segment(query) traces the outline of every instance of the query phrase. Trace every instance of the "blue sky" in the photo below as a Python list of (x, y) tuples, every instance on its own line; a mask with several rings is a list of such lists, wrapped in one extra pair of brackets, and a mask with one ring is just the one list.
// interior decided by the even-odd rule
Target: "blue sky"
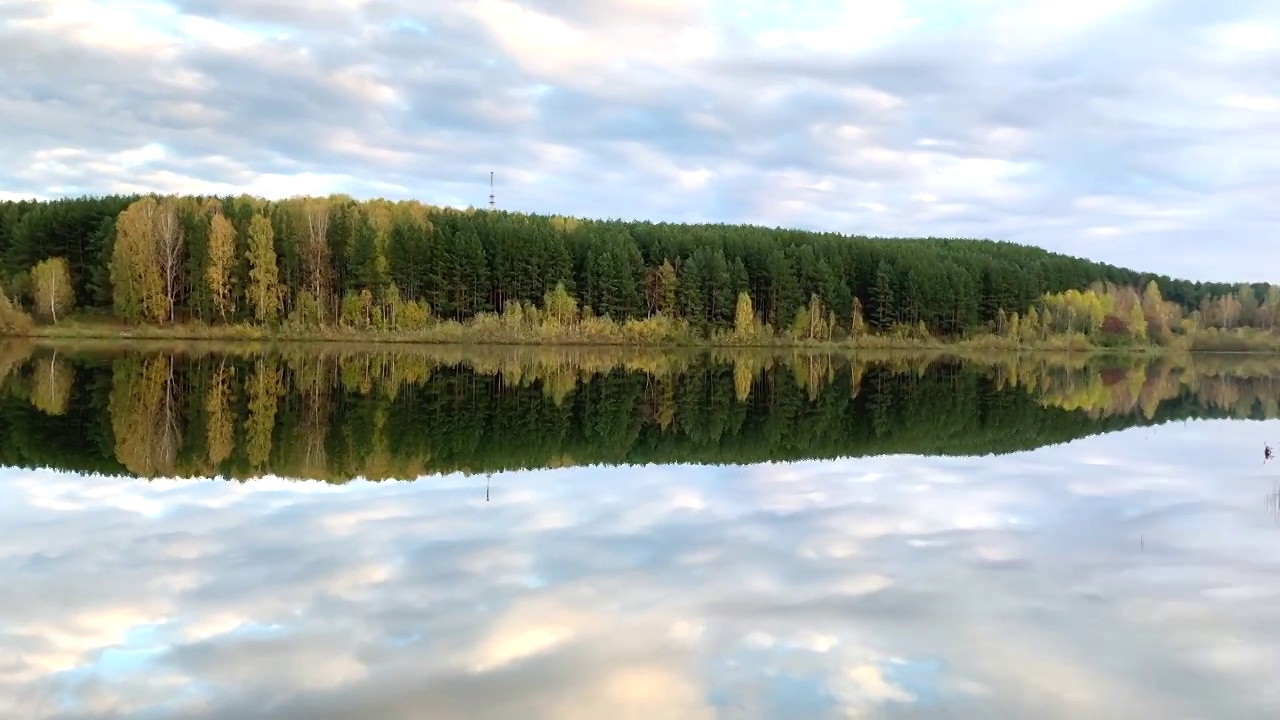
[(1203, 421), (1138, 428), (1002, 457), (943, 458), (902, 456), (742, 467), (591, 467), (496, 474), (486, 503), (483, 476), (450, 475), (387, 483), (120, 479), (9, 469), (0, 474), (0, 574), (0, 715), (27, 718), (155, 717), (288, 718), (412, 717), (505, 718), (919, 717), (1164, 718), (1192, 711), (1203, 717), (1270, 718), (1274, 713), (1280, 559), (1273, 553), (1278, 530), (1266, 504), (1280, 470), (1262, 462), (1259, 444), (1280, 430), (1280, 422)]
[(1280, 210), (1280, 4), (1261, 0), (1209, 4), (1200, 0), (850, 0), (846, 2), (730, 0), (345, 0), (321, 4), (292, 0), (24, 0), (0, 4), (0, 198), (126, 191), (252, 193), (270, 197), (333, 192), (418, 199), (446, 205), (485, 205), (489, 172), (496, 171), (499, 206), (522, 211), (677, 221), (745, 222), (877, 235), (984, 237), (1011, 240), (1188, 278), (1280, 282), (1280, 246), (1272, 238)]

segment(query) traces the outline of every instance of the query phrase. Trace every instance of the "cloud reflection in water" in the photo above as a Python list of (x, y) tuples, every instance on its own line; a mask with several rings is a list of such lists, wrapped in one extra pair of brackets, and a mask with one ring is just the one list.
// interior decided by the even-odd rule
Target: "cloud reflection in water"
[(1280, 423), (1208, 421), (1135, 429), (1000, 458), (894, 457), (742, 467), (588, 467), (495, 475), (487, 503), (483, 476), (425, 478), (414, 483), (150, 482), (10, 470), (0, 482), (0, 567), (6, 579), (0, 598), (0, 708), (6, 717), (465, 718), (956, 717), (1265, 717), (1280, 701), (1273, 678), (1280, 646), (1269, 631), (1280, 619), (1280, 533), (1265, 504), (1280, 479), (1280, 464), (1262, 465), (1261, 441), (1277, 438)]

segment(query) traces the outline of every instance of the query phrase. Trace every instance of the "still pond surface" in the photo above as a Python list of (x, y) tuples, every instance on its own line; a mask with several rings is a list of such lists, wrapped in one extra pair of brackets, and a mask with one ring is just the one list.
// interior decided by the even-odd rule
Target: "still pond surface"
[(1280, 461), (1264, 464), (1263, 443), (1280, 446), (1280, 359), (1203, 358), (1153, 361), (1001, 356), (976, 360), (863, 354), (856, 358), (766, 353), (658, 354), (612, 350), (278, 348), (268, 351), (198, 347), (134, 350), (0, 345), (0, 716), (18, 718), (944, 718), (1273, 718), (1280, 705)]

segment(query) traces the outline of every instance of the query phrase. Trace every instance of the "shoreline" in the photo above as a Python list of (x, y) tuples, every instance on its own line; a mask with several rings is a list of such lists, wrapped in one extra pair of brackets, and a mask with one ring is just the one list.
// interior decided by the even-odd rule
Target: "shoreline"
[(571, 348), (621, 348), (652, 351), (749, 350), (844, 353), (861, 351), (966, 353), (971, 352), (1145, 356), (1180, 355), (1185, 353), (1254, 356), (1280, 355), (1280, 349), (1266, 348), (1218, 350), (1154, 345), (1104, 346), (1088, 343), (1083, 336), (1057, 336), (1040, 343), (1017, 342), (991, 335), (955, 340), (888, 337), (876, 334), (838, 341), (797, 339), (776, 336), (767, 338), (653, 339), (574, 332), (574, 327), (555, 333), (485, 332), (467, 325), (439, 326), (416, 332), (384, 332), (333, 328), (321, 330), (266, 329), (243, 325), (120, 326), (72, 321), (65, 324), (40, 326), (25, 332), (0, 334), (0, 341), (57, 344), (84, 341), (99, 343), (170, 342), (209, 342), (263, 344), (356, 344), (393, 347), (397, 346)]

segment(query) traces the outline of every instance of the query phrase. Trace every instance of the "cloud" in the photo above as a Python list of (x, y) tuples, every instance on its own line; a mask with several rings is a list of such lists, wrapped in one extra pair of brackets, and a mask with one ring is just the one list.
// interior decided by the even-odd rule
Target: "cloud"
[(1264, 629), (1277, 621), (1273, 523), (1261, 500), (1276, 484), (1267, 466), (1239, 463), (1276, 424), (1211, 421), (1130, 430), (1008, 456), (977, 458), (888, 457), (743, 467), (582, 468), (498, 474), (486, 503), (482, 480), (452, 474), (403, 483), (152, 481), (10, 471), (0, 481), (0, 568), (7, 580), (0, 605), (0, 712), (31, 718), (81, 718), (129, 715), (298, 718), (381, 717), (510, 717), (920, 716), (1103, 716), (1164, 717), (1184, 711), (1214, 717), (1268, 717), (1268, 673), (1280, 646)]
[(1016, 240), (1133, 267), (1200, 279), (1280, 280), (1280, 251), (1269, 237), (1278, 216), (1280, 91), (1280, 9), (1263, 0), (1210, 4), (1186, 0), (1132, 0), (1063, 4), (1049, 0), (851, 1), (463, 0), (310, 3), (189, 0), (31, 0), (0, 7), (0, 60), (7, 73), (0, 91), (0, 184), (7, 196), (141, 191), (222, 192), (243, 190), (272, 197), (335, 191), (466, 206), (485, 204), (489, 170), (497, 172), (499, 206), (523, 211), (686, 221), (753, 222), (864, 234), (969, 236)]

